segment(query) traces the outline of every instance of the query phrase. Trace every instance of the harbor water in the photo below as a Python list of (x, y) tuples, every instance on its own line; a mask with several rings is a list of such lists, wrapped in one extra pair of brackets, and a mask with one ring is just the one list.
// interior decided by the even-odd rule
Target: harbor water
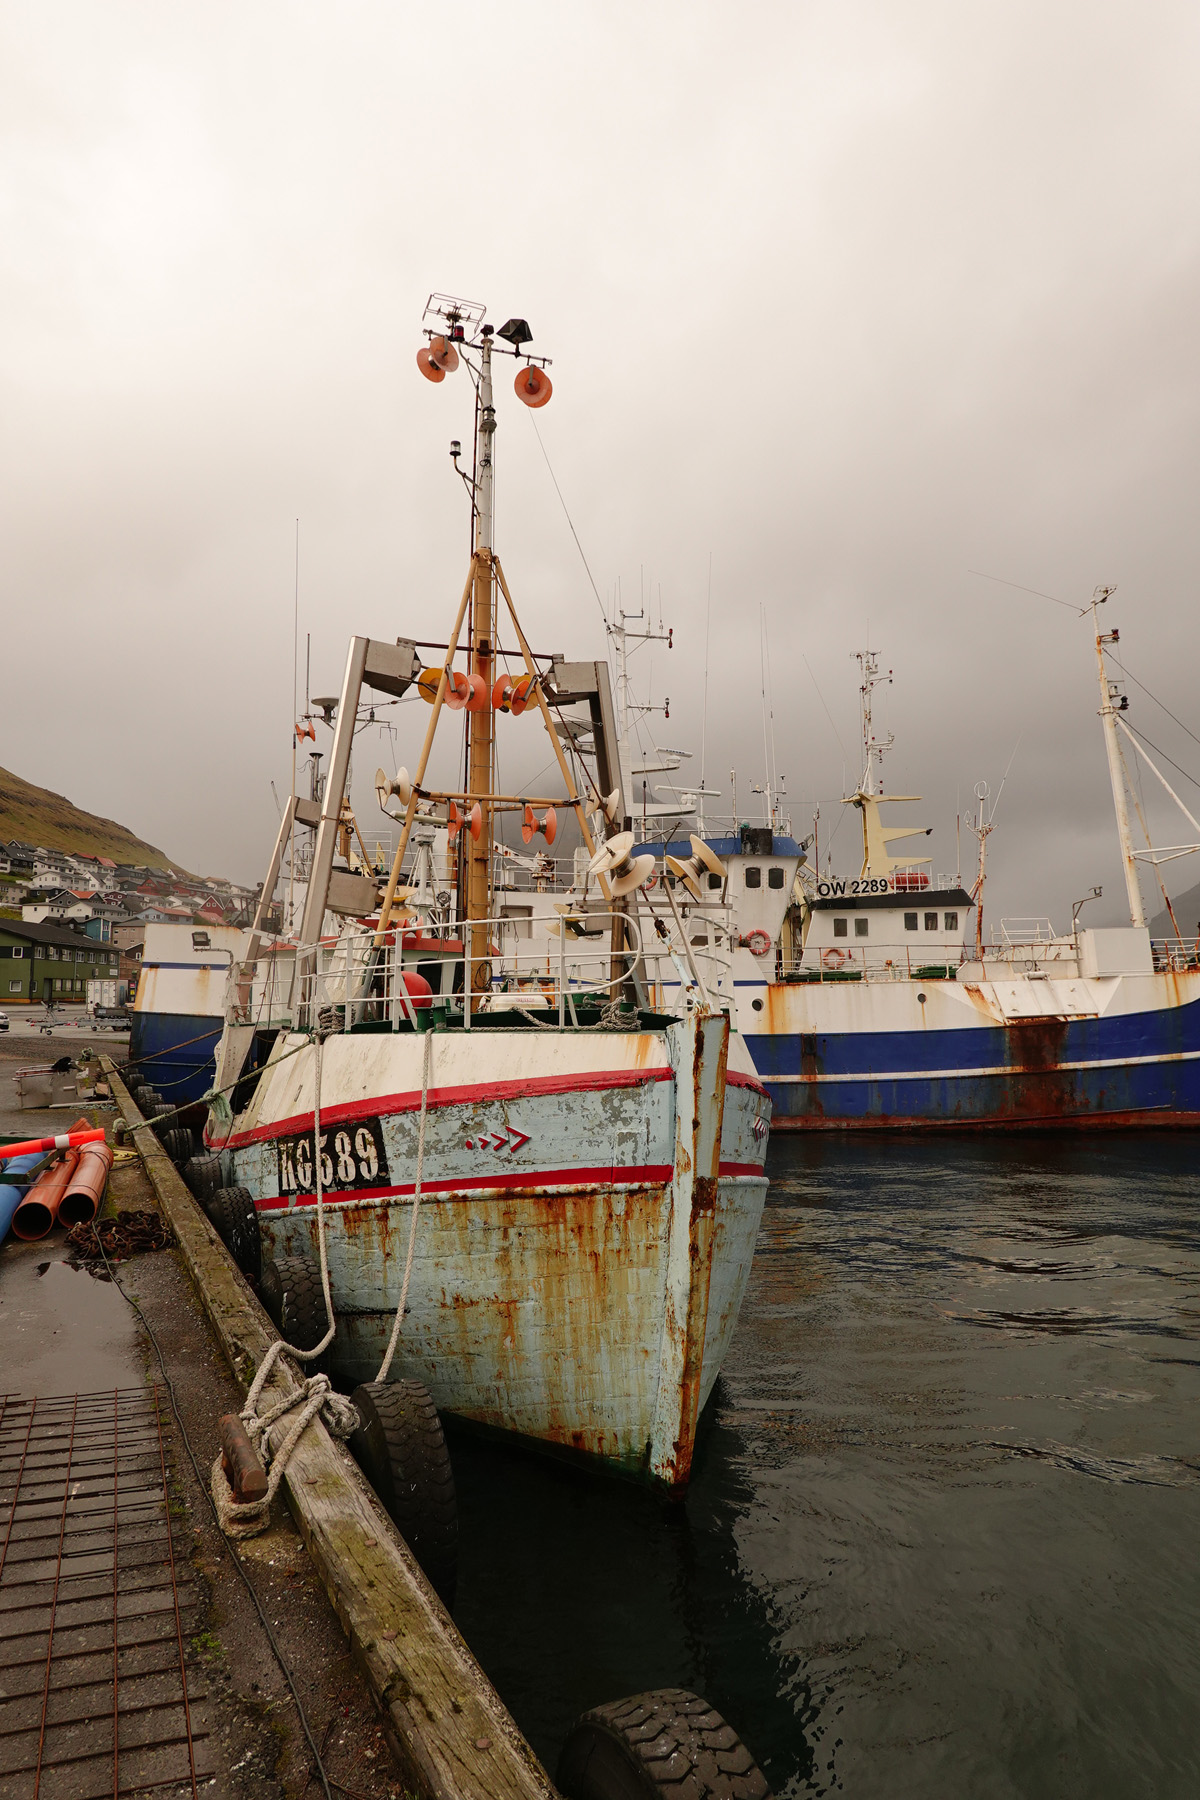
[(656, 1685), (691, 1685), (724, 1711), (754, 1750), (778, 1795), (1049, 1800), (1168, 1800), (1200, 1793), (1200, 1183), (1191, 1134), (775, 1140), (770, 1155), (771, 1188), (747, 1300), (683, 1503), (454, 1434), (465, 1543), (456, 1617), (485, 1668), (550, 1767), (570, 1719), (586, 1706)]

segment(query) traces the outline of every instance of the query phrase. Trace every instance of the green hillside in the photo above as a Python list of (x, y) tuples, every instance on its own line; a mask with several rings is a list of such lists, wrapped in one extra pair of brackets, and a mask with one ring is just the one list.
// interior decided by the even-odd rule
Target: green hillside
[(0, 768), (0, 843), (13, 839), (44, 848), (110, 858), (117, 862), (144, 864), (150, 868), (184, 870), (157, 848), (146, 843), (122, 825), (81, 810), (64, 797), (26, 781), (6, 769)]

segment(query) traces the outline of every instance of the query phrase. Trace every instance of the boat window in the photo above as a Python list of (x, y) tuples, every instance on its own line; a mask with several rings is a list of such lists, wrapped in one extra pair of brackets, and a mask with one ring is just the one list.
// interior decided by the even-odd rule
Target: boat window
[(936, 912), (926, 912), (924, 916), (924, 928), (928, 931), (937, 929), (938, 921), (938, 916)]
[(750, 865), (745, 868), (745, 888), (759, 888), (761, 884), (761, 870), (758, 866)]
[(501, 917), (511, 922), (514, 935), (520, 938), (530, 938), (532, 934), (532, 906), (506, 905), (501, 909)]
[(868, 934), (868, 919), (864, 917), (860, 917), (855, 919), (855, 935), (859, 937), (866, 937)]
[(944, 916), (944, 929), (947, 931), (957, 931), (959, 924), (958, 912), (947, 912)]
[(835, 937), (844, 937), (848, 936), (848, 920), (845, 918), (835, 918), (833, 922), (833, 933)]
[(772, 866), (768, 872), (768, 886), (773, 889), (781, 889), (784, 885), (785, 870), (778, 866)]
[(724, 880), (721, 875), (710, 872), (708, 875), (708, 885), (709, 889), (720, 889)]
[(918, 916), (916, 912), (906, 912), (904, 915), (904, 926), (907, 931), (916, 931), (918, 928)]

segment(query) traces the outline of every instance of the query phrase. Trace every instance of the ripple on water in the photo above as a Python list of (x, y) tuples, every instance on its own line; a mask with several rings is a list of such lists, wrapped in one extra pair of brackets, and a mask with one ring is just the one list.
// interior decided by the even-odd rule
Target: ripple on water
[(682, 1506), (474, 1445), (459, 1460), (467, 1554), (459, 1623), (550, 1764), (573, 1711), (645, 1687), (679, 1682), (707, 1694), (743, 1731), (780, 1797), (840, 1794), (870, 1800), (1192, 1800), (1200, 1790), (1200, 1632), (1200, 1350), (1200, 1223), (1191, 1139), (774, 1140), (761, 1240), (731, 1355), (708, 1410), (692, 1488)]

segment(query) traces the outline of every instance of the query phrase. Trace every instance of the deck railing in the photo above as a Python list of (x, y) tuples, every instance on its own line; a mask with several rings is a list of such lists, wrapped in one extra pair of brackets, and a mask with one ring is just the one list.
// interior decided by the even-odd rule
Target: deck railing
[[(460, 1021), (467, 1030), (480, 1016), (529, 1011), (563, 1026), (577, 1022), (579, 1009), (614, 1001), (634, 970), (653, 981), (652, 966), (672, 949), (685, 965), (690, 951), (646, 941), (637, 915), (595, 907), (563, 907), (554, 935), (525, 936), (526, 921), (502, 915), (480, 921), (462, 934), (398, 931), (389, 942), (377, 947), (370, 926), (345, 934), (333, 945), (296, 945), (285, 963), (270, 955), (232, 966), (227, 990), (226, 1017), (230, 1025), (348, 1031), (363, 1024), (418, 1025), (427, 1008), (418, 1005), (403, 977), (435, 962), (450, 992), (432, 994), (433, 1007), (447, 1022)], [(621, 920), (623, 949), (613, 951), (614, 925)], [(487, 947), (481, 954), (473, 948), (482, 932)]]
[(1156, 971), (1186, 972), (1200, 969), (1200, 937), (1191, 939), (1177, 938), (1151, 941), (1153, 965)]

